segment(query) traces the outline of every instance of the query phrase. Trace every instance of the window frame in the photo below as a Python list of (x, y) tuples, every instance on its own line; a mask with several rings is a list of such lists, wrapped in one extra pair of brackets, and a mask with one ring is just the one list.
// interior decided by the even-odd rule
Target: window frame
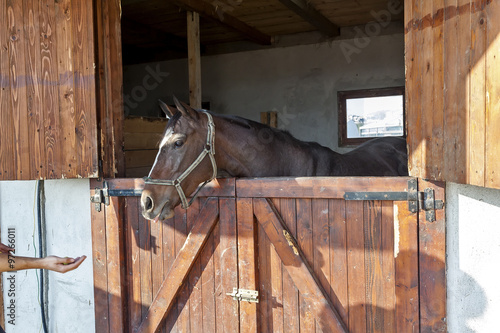
[(397, 86), (395, 87), (378, 88), (341, 91), (337, 91), (338, 111), (338, 124), (339, 128), (338, 143), (339, 147), (352, 147), (357, 146), (376, 137), (356, 138), (347, 138), (347, 119), (346, 100), (356, 98), (381, 97), (399, 95), (403, 95), (403, 135), (398, 137), (406, 138), (406, 120), (405, 97), (405, 86)]

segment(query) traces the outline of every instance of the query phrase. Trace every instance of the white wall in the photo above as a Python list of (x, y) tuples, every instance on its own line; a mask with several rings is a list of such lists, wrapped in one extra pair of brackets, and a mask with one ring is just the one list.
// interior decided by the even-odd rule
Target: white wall
[(447, 203), (446, 212), (447, 216), (446, 231), (447, 253), (447, 288), (448, 330), (453, 333), (464, 332), (490, 333), (499, 331), (498, 317), (500, 313), (500, 288), (498, 284), (500, 272), (500, 190), (488, 189), (472, 186), (448, 183), (446, 199)]
[[(239, 115), (255, 120), (260, 120), (260, 112), (274, 110), (279, 112), (278, 119), (279, 126), (288, 130), (298, 138), (307, 141), (316, 141), (336, 150), (338, 141), (337, 91), (400, 86), (404, 85), (404, 36), (402, 32), (391, 32), (390, 34), (371, 37), (362, 47), (356, 48), (362, 41), (355, 33), (352, 38), (307, 45), (294, 46), (202, 57), (202, 89), (203, 101), (209, 101), (214, 112)], [(156, 101), (160, 98), (171, 103), (173, 95), (188, 102), (187, 60), (175, 60), (165, 62), (126, 66), (124, 70), (124, 84), (125, 106), (127, 114), (156, 115), (159, 111)], [(346, 56), (346, 48), (352, 50), (353, 46), (358, 51)]]
[[(63, 274), (49, 272), (48, 313), (48, 330), (55, 333), (60, 332), (84, 333), (95, 332), (91, 233), (89, 191), (89, 181), (85, 179), (78, 180), (55, 180), (45, 181), (45, 192), (46, 200), (45, 209), (47, 240), (47, 253), (51, 255), (77, 257), (86, 254), (87, 258), (77, 270)], [(0, 225), (2, 242), (7, 243), (7, 227), (16, 227), (16, 256), (38, 256), (39, 252), (37, 223), (36, 222), (36, 181), (16, 181), (14, 182), (0, 182)], [(2, 272), (4, 291), (4, 303), (7, 307), (11, 299), (6, 292), (9, 286), (7, 279), (12, 273), (16, 275), (16, 315), (15, 326), (7, 323), (10, 318), (6, 318), (6, 332), (39, 332), (41, 328), (41, 320), (38, 291), (37, 270), (26, 270), (15, 273)]]

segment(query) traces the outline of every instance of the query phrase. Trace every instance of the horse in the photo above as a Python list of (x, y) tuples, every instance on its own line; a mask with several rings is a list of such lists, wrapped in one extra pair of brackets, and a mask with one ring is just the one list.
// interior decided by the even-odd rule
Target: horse
[(165, 112), (168, 120), (154, 163), (149, 174), (145, 179), (145, 183), (141, 198), (142, 213), (145, 218), (164, 220), (174, 216), (173, 209), (180, 204), (187, 209), (190, 204), (187, 197), (220, 174), (231, 177), (300, 177), (323, 176), (408, 176), (406, 140), (402, 138), (392, 137), (383, 137), (374, 139), (345, 154), (338, 153), (317, 143), (300, 141), (286, 131), (278, 129), (240, 117), (216, 114), (206, 110), (193, 109), (188, 105), (174, 98), (175, 108), (159, 101), (161, 109)]

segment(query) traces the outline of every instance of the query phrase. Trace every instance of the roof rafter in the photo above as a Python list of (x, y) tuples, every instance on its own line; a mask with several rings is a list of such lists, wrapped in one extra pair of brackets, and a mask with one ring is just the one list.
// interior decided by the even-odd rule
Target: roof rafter
[(272, 37), (250, 26), (244, 22), (225, 12), (223, 10), (220, 6), (217, 7), (210, 3), (202, 0), (172, 0), (173, 3), (183, 9), (196, 12), (203, 16), (214, 20), (240, 33), (250, 40), (260, 44), (267, 45), (272, 44)]
[(310, 4), (308, 0), (279, 0), (281, 3), (301, 17), (315, 27), (321, 32), (326, 35), (332, 37), (339, 36), (340, 30), (338, 26), (333, 23), (327, 18), (323, 15)]

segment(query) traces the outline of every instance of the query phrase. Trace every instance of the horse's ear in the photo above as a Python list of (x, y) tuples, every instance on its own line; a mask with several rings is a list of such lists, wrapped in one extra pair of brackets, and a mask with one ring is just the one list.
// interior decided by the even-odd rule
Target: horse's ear
[(185, 103), (181, 101), (179, 101), (174, 95), (173, 99), (175, 104), (177, 108), (177, 110), (179, 110), (183, 116), (197, 119), (198, 117), (198, 112)]
[(158, 100), (159, 105), (162, 110), (165, 114), (167, 119), (170, 119), (176, 112), (177, 111), (173, 108), (169, 106), (164, 102), (162, 100)]

